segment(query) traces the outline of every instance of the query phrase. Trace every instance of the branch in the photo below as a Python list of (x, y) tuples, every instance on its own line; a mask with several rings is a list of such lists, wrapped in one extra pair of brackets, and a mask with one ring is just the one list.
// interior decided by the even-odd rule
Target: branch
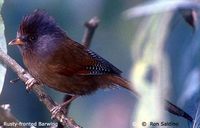
[[(8, 55), (1, 50), (3, 49), (0, 49), (0, 61), (2, 61), (2, 62), (13, 70), (23, 82), (25, 82), (30, 79), (32, 79), (34, 78), (13, 59)], [(46, 106), (49, 111), (53, 109), (56, 105), (54, 101), (52, 100), (50, 96), (45, 93), (42, 87), (42, 85), (38, 84), (34, 84), (34, 86), (32, 88), (33, 91), (44, 105)], [(64, 126), (66, 126), (70, 128), (81, 128), (80, 126), (76, 124), (73, 120), (69, 119), (66, 117), (65, 117), (64, 113), (60, 111), (56, 116), (55, 118)]]
[(82, 43), (86, 48), (90, 48), (89, 47), (91, 43), (92, 38), (96, 29), (97, 28), (100, 21), (99, 20), (97, 17), (94, 17), (92, 18), (87, 22), (85, 24), (86, 29), (83, 36)]

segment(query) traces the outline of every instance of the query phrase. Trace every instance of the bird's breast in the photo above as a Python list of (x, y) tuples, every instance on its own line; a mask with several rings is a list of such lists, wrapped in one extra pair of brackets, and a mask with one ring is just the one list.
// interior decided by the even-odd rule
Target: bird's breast
[(40, 56), (31, 52), (24, 52), (23, 55), (23, 59), (24, 63), (28, 70), (31, 75), (38, 81), (43, 83), (43, 79), (42, 81), (44, 74), (44, 72), (45, 74), (47, 69), (45, 68), (46, 62), (45, 63), (46, 59), (44, 56), (43, 58)]

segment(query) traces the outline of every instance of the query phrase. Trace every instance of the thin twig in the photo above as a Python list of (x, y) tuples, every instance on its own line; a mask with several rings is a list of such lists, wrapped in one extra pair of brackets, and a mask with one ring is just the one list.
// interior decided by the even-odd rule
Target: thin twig
[[(30, 79), (33, 79), (33, 77), (26, 71), (13, 59), (8, 55), (1, 50), (3, 49), (0, 49), (0, 61), (1, 61), (6, 65), (11, 68), (14, 72), (16, 72), (19, 78), (24, 82), (25, 82)], [(42, 87), (42, 85), (38, 84), (34, 84), (33, 89), (32, 87), (33, 92), (37, 95), (41, 102), (46, 106), (49, 111), (53, 109), (56, 105), (54, 101), (52, 100), (50, 96), (45, 93)], [(63, 126), (66, 126), (70, 128), (81, 128), (80, 126), (76, 124), (73, 120), (69, 119), (66, 117), (65, 117), (64, 113), (60, 111), (55, 117), (58, 121), (62, 123)]]
[(11, 82), (9, 83), (13, 84), (19, 81), (20, 79), (21, 78), (16, 78), (9, 81)]
[(84, 33), (83, 40), (82, 38), (82, 43), (86, 48), (90, 48), (89, 47), (91, 43), (92, 38), (97, 27), (98, 27), (99, 21), (98, 17), (94, 17), (92, 18), (87, 22), (85, 24), (86, 29)]

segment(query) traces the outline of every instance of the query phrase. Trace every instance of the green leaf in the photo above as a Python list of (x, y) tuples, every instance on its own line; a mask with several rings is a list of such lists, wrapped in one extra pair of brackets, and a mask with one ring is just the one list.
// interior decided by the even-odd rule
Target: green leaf
[[(1, 14), (0, 16), (0, 48), (5, 52), (7, 52), (7, 47), (5, 38), (4, 31), (5, 29), (3, 20)], [(6, 69), (4, 65), (2, 64), (0, 64), (0, 94), (1, 94), (4, 82), (6, 71)], [(0, 11), (2, 7), (4, 1), (2, 0), (0, 0)]]

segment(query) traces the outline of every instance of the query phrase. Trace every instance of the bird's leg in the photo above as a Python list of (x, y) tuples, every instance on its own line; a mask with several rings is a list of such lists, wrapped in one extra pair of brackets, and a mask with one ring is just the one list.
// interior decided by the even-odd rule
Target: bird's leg
[(50, 111), (52, 114), (51, 118), (54, 119), (56, 116), (58, 112), (63, 111), (63, 110), (65, 107), (69, 107), (68, 106), (72, 101), (78, 97), (79, 96), (71, 96), (70, 98), (61, 104), (58, 105), (51, 109)]
[[(63, 99), (63, 103), (68, 101), (69, 100), (74, 96), (71, 95), (65, 95)], [(65, 106), (65, 115), (68, 115), (69, 108), (72, 101), (70, 103)]]
[(30, 78), (32, 79), (29, 79), (25, 82), (26, 86), (26, 90), (29, 91), (30, 91), (34, 84), (38, 83), (37, 82), (34, 78)]

